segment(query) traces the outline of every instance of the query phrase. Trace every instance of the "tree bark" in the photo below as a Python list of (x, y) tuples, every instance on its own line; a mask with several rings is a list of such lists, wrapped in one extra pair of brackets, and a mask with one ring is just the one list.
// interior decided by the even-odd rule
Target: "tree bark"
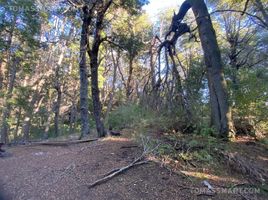
[(99, 89), (98, 80), (98, 72), (99, 62), (98, 58), (99, 54), (99, 49), (101, 44), (103, 40), (101, 36), (101, 31), (103, 28), (103, 22), (105, 14), (111, 5), (113, 0), (109, 0), (106, 4), (103, 5), (101, 10), (97, 11), (97, 16), (95, 24), (94, 36), (93, 41), (91, 48), (88, 45), (88, 53), (90, 58), (91, 76), (91, 85), (93, 104), (93, 112), (95, 120), (97, 132), (99, 137), (103, 137), (106, 135), (106, 131), (104, 127), (103, 123), (101, 119), (102, 107), (101, 105), (99, 93), (100, 93)]
[(17, 122), (16, 120), (16, 125), (14, 133), (14, 139), (15, 141), (18, 137), (18, 134), (21, 121), (21, 109), (22, 111), (21, 106), (16, 114)]
[(130, 96), (132, 92), (131, 81), (132, 83), (133, 68), (133, 61), (134, 61), (133, 57), (130, 56), (129, 61), (129, 68), (127, 81), (126, 86), (126, 96), (127, 100), (130, 100)]
[(89, 86), (88, 79), (88, 75), (87, 62), (86, 55), (88, 43), (89, 26), (91, 22), (91, 13), (87, 6), (86, 5), (83, 9), (83, 18), (81, 35), (80, 44), (80, 61), (79, 65), (80, 77), (80, 102), (81, 122), (81, 134), (80, 138), (81, 138), (90, 133), (89, 122), (89, 113), (88, 92), (88, 84)]
[(54, 113), (54, 136), (57, 137), (59, 136), (59, 122), (60, 110), (62, 95), (62, 90), (60, 86), (56, 88), (57, 92), (57, 101), (56, 99), (54, 110), (55, 108)]
[(48, 139), (49, 135), (48, 136), (49, 133), (50, 125), (52, 118), (52, 114), (51, 116), (50, 112), (48, 112), (48, 116), (47, 120), (45, 124), (45, 128), (43, 136), (44, 139)]
[[(224, 137), (228, 137), (232, 136), (231, 132), (233, 128), (231, 116), (231, 112), (228, 103), (228, 98), (227, 94), (226, 83), (223, 72), (223, 67), (222, 63), (220, 50), (216, 39), (216, 35), (209, 15), (207, 7), (203, 0), (192, 0), (192, 9), (196, 18), (197, 18), (198, 29), (205, 58), (205, 62), (207, 67), (207, 72), (209, 85), (211, 106), (211, 120), (212, 124), (216, 129), (220, 136)], [(205, 17), (198, 17), (200, 16), (207, 16)]]
[(232, 122), (230, 109), (228, 104), (228, 100), (226, 88), (226, 82), (224, 78), (222, 61), (221, 59), (221, 55), (217, 41), (215, 31), (213, 27), (207, 7), (204, 0), (185, 0), (180, 9), (179, 13), (176, 17), (176, 21), (181, 21), (189, 9), (192, 8), (193, 11), (196, 18), (197, 24), (202, 46), (204, 53), (205, 61), (207, 68), (207, 72), (209, 87), (210, 94), (211, 114), (211, 121), (212, 125), (216, 130), (221, 137), (228, 137), (232, 136), (233, 125)]
[(4, 59), (0, 58), (0, 91), (2, 91), (3, 87), (4, 76), (3, 73), (3, 66), (2, 68), (3, 64), (3, 60)]
[(69, 126), (69, 134), (72, 134), (74, 130), (77, 117), (76, 118), (77, 112), (76, 102), (72, 102), (72, 104), (70, 112), (70, 116), (69, 121), (70, 125)]
[(114, 93), (115, 89), (115, 85), (117, 77), (117, 69), (119, 65), (120, 53), (119, 51), (118, 54), (115, 60), (114, 56), (113, 51), (111, 51), (113, 63), (114, 65), (113, 78), (111, 91), (109, 95), (109, 101), (107, 107), (107, 108), (105, 116), (105, 121), (107, 120), (110, 112), (112, 108), (113, 102)]

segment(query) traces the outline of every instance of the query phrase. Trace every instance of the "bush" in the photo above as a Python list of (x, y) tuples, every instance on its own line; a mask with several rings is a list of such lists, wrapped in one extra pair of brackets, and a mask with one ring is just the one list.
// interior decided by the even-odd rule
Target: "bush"
[(135, 125), (135, 130), (142, 129), (159, 129), (163, 130), (167, 129), (170, 124), (171, 120), (169, 117), (164, 116), (164, 115), (150, 109), (149, 109), (137, 104), (126, 104), (128, 105), (124, 105), (120, 106), (115, 110), (111, 112), (106, 120), (105, 125), (114, 129), (116, 129), (133, 128)]

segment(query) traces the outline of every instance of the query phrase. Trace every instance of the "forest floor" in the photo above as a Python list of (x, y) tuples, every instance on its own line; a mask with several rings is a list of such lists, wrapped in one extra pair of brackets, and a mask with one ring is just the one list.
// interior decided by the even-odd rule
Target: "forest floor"
[[(102, 175), (114, 169), (128, 165), (136, 158), (140, 156), (143, 150), (139, 147), (128, 137), (109, 137), (88, 143), (74, 144), (66, 146), (54, 146), (32, 145), (17, 146), (5, 148), (7, 152), (4, 157), (0, 158), (0, 200), (20, 199), (24, 200), (55, 199), (72, 200), (76, 199), (101, 200), (139, 200), (143, 199), (156, 200), (176, 200), (229, 199), (266, 199), (265, 194), (260, 190), (254, 190), (247, 185), (248, 179), (244, 177), (227, 170), (227, 166), (220, 166), (221, 175), (214, 175), (214, 169), (206, 169), (193, 171), (192, 167), (179, 167), (174, 173), (169, 166), (160, 160), (155, 159), (147, 164), (136, 166), (104, 183), (89, 189), (88, 185), (102, 177)], [(260, 164), (267, 168), (268, 164), (268, 156), (267, 151), (260, 150), (259, 147), (253, 146), (250, 151), (262, 158)], [(225, 192), (231, 185), (238, 188), (243, 186), (248, 188), (247, 193), (235, 192)], [(211, 186), (218, 192), (212, 194), (207, 188)], [(247, 145), (240, 143), (246, 147), (240, 146), (239, 148), (248, 149)]]

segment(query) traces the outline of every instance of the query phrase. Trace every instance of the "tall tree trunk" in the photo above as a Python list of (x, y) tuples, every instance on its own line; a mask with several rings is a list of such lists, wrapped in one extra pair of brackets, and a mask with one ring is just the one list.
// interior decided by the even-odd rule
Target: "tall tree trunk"
[(6, 143), (8, 143), (8, 132), (9, 126), (7, 121), (8, 121), (10, 114), (11, 110), (11, 106), (9, 102), (9, 101), (12, 97), (16, 76), (17, 68), (19, 61), (17, 58), (12, 65), (10, 70), (8, 71), (10, 72), (9, 77), (8, 88), (7, 92), (5, 96), (4, 108), (2, 117), (1, 132), (1, 142)]
[(88, 80), (88, 76), (87, 61), (86, 56), (88, 44), (88, 42), (89, 26), (91, 22), (91, 14), (86, 5), (83, 9), (83, 14), (84, 14), (83, 18), (81, 35), (80, 44), (80, 61), (79, 65), (80, 71), (80, 103), (81, 123), (81, 134), (80, 138), (81, 138), (90, 133), (89, 122), (89, 113), (88, 92), (88, 84), (89, 86)]
[(156, 83), (155, 70), (155, 65), (156, 61), (155, 56), (157, 52), (156, 45), (156, 37), (154, 37), (151, 42), (150, 47), (149, 53), (150, 57), (150, 74), (151, 82), (151, 86), (152, 90), (154, 88)]
[(48, 116), (47, 120), (45, 124), (45, 128), (43, 136), (44, 139), (48, 139), (49, 135), (48, 136), (49, 133), (50, 125), (52, 118), (52, 116), (50, 112), (48, 112)]
[(18, 139), (18, 134), (21, 121), (21, 109), (22, 111), (21, 106), (16, 114), (17, 122), (16, 120), (16, 125), (14, 133), (14, 139), (16, 142), (17, 137)]
[(95, 120), (97, 130), (99, 137), (104, 137), (106, 133), (105, 132), (104, 126), (102, 121), (101, 118), (101, 109), (102, 111), (101, 104), (99, 94), (100, 93), (98, 83), (98, 61), (97, 57), (98, 55), (94, 52), (92, 52), (91, 57), (91, 85), (93, 104), (93, 112)]
[(59, 136), (59, 122), (60, 110), (62, 95), (62, 88), (60, 80), (60, 68), (63, 61), (65, 51), (65, 47), (64, 46), (59, 57), (59, 59), (57, 63), (55, 75), (55, 88), (57, 92), (57, 99), (55, 103), (54, 112), (54, 136), (57, 137)]
[(130, 56), (129, 61), (129, 68), (127, 81), (126, 88), (126, 96), (127, 100), (130, 100), (130, 96), (132, 92), (133, 87), (132, 89), (131, 85), (133, 72), (133, 64), (134, 58)]
[(61, 87), (57, 87), (57, 101), (56, 99), (54, 110), (55, 108), (54, 113), (54, 136), (57, 137), (59, 136), (59, 123), (60, 109), (62, 96), (62, 92)]
[(103, 22), (105, 14), (108, 9), (111, 5), (113, 0), (109, 0), (106, 4), (103, 4), (102, 9), (98, 11), (96, 20), (95, 24), (94, 37), (92, 45), (92, 48), (88, 48), (88, 53), (90, 57), (91, 77), (91, 85), (93, 104), (93, 112), (95, 120), (97, 130), (98, 134), (99, 137), (103, 137), (106, 135), (106, 131), (104, 127), (103, 123), (101, 119), (102, 107), (101, 105), (99, 93), (100, 93), (99, 89), (98, 80), (98, 70), (99, 64), (98, 59), (99, 53), (99, 49), (102, 42), (101, 32), (103, 29)]
[(4, 59), (0, 58), (0, 91), (2, 91), (3, 87), (4, 76), (3, 73), (3, 60)]
[(207, 71), (209, 87), (210, 94), (211, 112), (211, 122), (213, 127), (215, 127), (220, 136), (225, 137), (232, 136), (233, 126), (231, 116), (231, 111), (228, 104), (228, 100), (226, 88), (226, 82), (224, 78), (223, 69), (220, 51), (217, 43), (215, 31), (213, 27), (207, 7), (204, 0), (186, 0), (182, 5), (178, 14), (175, 19), (180, 22), (182, 20), (189, 9), (192, 8), (197, 21), (198, 29), (205, 58), (205, 62), (207, 67)]
[(74, 130), (76, 121), (77, 116), (76, 118), (77, 113), (76, 102), (74, 102), (76, 101), (72, 102), (72, 104), (71, 108), (69, 121), (70, 123), (69, 130), (69, 134), (72, 134)]
[[(232, 136), (231, 132), (233, 128), (231, 116), (231, 112), (228, 104), (228, 100), (226, 87), (226, 83), (223, 72), (223, 67), (221, 57), (221, 55), (216, 38), (215, 30), (214, 29), (209, 15), (207, 7), (203, 0), (192, 0), (192, 9), (197, 20), (198, 28), (202, 46), (204, 53), (207, 70), (209, 86), (210, 93), (211, 109), (211, 120), (212, 124), (216, 129), (220, 136), (225, 137)], [(207, 16), (205, 17), (199, 17), (201, 16)]]
[(112, 57), (114, 68), (113, 75), (112, 88), (109, 95), (109, 101), (107, 107), (107, 108), (105, 116), (105, 121), (107, 120), (113, 104), (113, 99), (114, 95), (115, 85), (117, 77), (117, 70), (119, 63), (120, 56), (120, 52), (118, 52), (118, 54), (115, 60), (114, 56), (113, 51), (111, 51)]
[(177, 68), (176, 62), (175, 61), (174, 56), (171, 49), (169, 50), (169, 54), (171, 58), (173, 66), (172, 67), (172, 72), (176, 82), (175, 85), (175, 95), (179, 98), (177, 98), (179, 103), (181, 103), (182, 107), (186, 113), (186, 117), (188, 121), (189, 124), (193, 123), (192, 122), (192, 113), (189, 105), (189, 101), (186, 95), (184, 95), (184, 91), (181, 80), (181, 76)]

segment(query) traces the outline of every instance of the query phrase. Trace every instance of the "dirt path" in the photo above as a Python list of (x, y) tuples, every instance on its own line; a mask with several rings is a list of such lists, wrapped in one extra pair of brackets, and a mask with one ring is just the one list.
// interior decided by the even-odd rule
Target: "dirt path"
[[(127, 146), (133, 146), (132, 142), (125, 138), (107, 138), (102, 140), (80, 144), (76, 144), (64, 147), (38, 146), (18, 146), (7, 149), (7, 157), (0, 158), (0, 200), (54, 200), (52, 199), (72, 200), (76, 199), (83, 200), (159, 200), (165, 200), (224, 199), (244, 199), (243, 196), (228, 194), (218, 194), (214, 196), (200, 195), (194, 193), (191, 186), (193, 182), (188, 177), (181, 175), (177, 175), (156, 163), (152, 162), (148, 164), (135, 167), (105, 183), (90, 189), (86, 186), (98, 179), (104, 174), (115, 168), (122, 167), (128, 164), (141, 154), (141, 149), (136, 147), (132, 148), (121, 148)], [(203, 186), (200, 183), (199, 187)]]
[(188, 193), (184, 194), (179, 192), (177, 184), (183, 184), (178, 176), (170, 175), (169, 171), (154, 163), (138, 166), (104, 184), (91, 189), (87, 189), (86, 185), (96, 180), (103, 174), (114, 168), (121, 167), (131, 162), (134, 158), (140, 154), (139, 148), (120, 148), (123, 146), (132, 145), (132, 143), (126, 139), (116, 139), (97, 141), (89, 143), (72, 145), (67, 147), (58, 147), (36, 146), (25, 147), (25, 146), (9, 148), (8, 150), (9, 156), (4, 158), (0, 158), (0, 181), (2, 199), (23, 199), (27, 200), (52, 199), (62, 199), (66, 200), (81, 199), (108, 200), (133, 199), (191, 199)]

